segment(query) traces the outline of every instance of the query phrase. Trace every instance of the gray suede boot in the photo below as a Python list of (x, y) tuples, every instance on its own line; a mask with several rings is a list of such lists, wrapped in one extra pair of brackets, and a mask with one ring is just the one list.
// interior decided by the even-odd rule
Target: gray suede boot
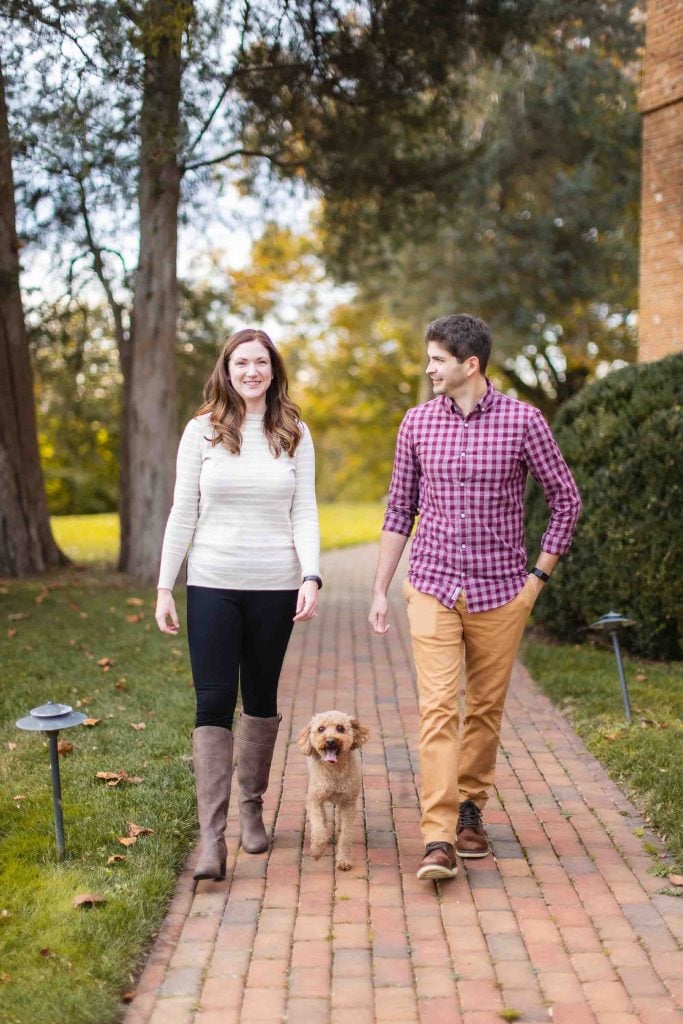
[(281, 716), (258, 718), (241, 713), (239, 723), (239, 738), (237, 772), (240, 791), (240, 803), (241, 843), (244, 850), (249, 853), (260, 853), (268, 850), (268, 839), (262, 818), (263, 794), (267, 788), (272, 758)]
[(231, 783), (233, 751), (233, 733), (225, 728), (214, 726), (199, 726), (193, 732), (193, 760), (200, 832), (199, 839), (199, 849), (194, 879), (225, 879), (227, 851), (225, 835)]

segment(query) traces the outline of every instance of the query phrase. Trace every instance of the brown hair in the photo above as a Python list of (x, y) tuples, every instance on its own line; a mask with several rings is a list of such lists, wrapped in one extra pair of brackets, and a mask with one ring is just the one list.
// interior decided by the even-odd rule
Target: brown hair
[(271, 360), (272, 380), (266, 394), (266, 408), (263, 428), (272, 454), (277, 458), (284, 451), (292, 457), (303, 434), (298, 406), (288, 396), (288, 380), (283, 360), (270, 338), (264, 331), (252, 328), (247, 328), (234, 333), (225, 343), (212, 373), (204, 388), (204, 402), (195, 415), (210, 413), (210, 422), (214, 430), (212, 444), (223, 444), (232, 454), (238, 454), (241, 449), (243, 425), (246, 413), (246, 404), (231, 384), (228, 367), (230, 357), (241, 344), (252, 341), (259, 341), (267, 350)]

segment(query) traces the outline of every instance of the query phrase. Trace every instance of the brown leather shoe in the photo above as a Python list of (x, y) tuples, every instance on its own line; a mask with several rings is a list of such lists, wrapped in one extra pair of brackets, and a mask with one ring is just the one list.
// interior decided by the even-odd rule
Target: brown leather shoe
[(456, 828), (456, 853), (463, 858), (482, 858), (488, 856), (491, 851), (484, 827), (481, 812), (477, 805), (471, 800), (465, 800), (460, 806), (458, 820)]
[(457, 869), (454, 846), (447, 842), (433, 842), (427, 844), (425, 854), (417, 873), (417, 879), (422, 880), (441, 880), (454, 878), (457, 873)]

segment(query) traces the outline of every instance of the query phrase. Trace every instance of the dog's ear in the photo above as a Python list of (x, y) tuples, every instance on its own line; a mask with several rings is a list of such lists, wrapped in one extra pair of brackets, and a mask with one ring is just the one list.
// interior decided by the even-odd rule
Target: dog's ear
[(308, 723), (298, 736), (297, 742), (300, 750), (306, 756), (311, 756), (314, 752), (314, 750), (310, 740), (310, 729)]
[(369, 732), (367, 728), (361, 725), (357, 719), (353, 718), (351, 721), (351, 725), (353, 733), (353, 743), (351, 749), (357, 749), (365, 744), (369, 736)]

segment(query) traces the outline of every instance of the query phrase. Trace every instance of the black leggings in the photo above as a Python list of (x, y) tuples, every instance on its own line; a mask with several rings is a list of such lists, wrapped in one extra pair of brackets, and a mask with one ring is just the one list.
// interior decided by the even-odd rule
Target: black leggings
[(190, 656), (197, 703), (196, 726), (220, 726), (231, 730), (237, 698), (239, 682), (245, 714), (256, 717), (274, 717), (277, 713), (277, 690), (279, 678), (293, 624), (298, 591), (246, 591), (187, 586), (187, 621)]

